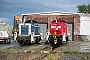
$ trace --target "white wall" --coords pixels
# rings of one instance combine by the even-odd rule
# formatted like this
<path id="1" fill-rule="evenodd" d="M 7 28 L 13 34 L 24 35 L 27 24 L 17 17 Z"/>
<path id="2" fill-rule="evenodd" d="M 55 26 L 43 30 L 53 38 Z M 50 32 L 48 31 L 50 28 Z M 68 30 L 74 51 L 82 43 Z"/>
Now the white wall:
<path id="1" fill-rule="evenodd" d="M 80 35 L 90 35 L 90 15 L 88 14 L 89 15 L 84 14 L 80 14 Z"/>

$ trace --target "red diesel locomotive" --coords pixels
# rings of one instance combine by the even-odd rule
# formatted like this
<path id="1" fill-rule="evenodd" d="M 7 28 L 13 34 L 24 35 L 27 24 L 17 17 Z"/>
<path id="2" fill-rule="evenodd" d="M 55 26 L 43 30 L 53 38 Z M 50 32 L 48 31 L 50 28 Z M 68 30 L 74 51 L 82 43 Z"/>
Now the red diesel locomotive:
<path id="1" fill-rule="evenodd" d="M 48 38 L 49 42 L 53 48 L 53 49 L 61 45 L 63 44 L 61 43 L 65 43 L 68 42 L 69 38 L 68 40 L 68 28 L 67 21 L 59 19 L 55 20 L 53 20 L 50 25 L 50 31 L 49 29 L 50 33 Z"/>

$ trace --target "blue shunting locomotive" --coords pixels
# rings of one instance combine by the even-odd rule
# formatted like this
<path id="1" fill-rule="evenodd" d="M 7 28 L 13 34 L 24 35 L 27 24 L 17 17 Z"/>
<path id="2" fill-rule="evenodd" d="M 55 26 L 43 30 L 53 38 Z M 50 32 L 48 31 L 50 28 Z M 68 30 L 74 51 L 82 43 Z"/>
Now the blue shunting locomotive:
<path id="1" fill-rule="evenodd" d="M 19 44 L 22 45 L 28 45 L 32 43 L 39 43 L 41 39 L 40 30 L 39 31 L 40 27 L 38 26 L 38 22 L 37 22 L 33 20 L 29 20 L 24 23 L 20 23 L 19 26 L 19 34 L 18 34 L 16 39 Z"/>

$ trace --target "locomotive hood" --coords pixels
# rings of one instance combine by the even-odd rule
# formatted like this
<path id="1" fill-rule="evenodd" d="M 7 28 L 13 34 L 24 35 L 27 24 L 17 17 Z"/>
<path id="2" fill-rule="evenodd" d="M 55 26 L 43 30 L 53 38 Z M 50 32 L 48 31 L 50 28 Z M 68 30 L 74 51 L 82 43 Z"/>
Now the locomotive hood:
<path id="1" fill-rule="evenodd" d="M 56 20 L 53 20 L 51 24 L 50 25 L 50 34 L 53 35 L 54 34 L 63 35 L 64 33 L 67 34 L 68 30 L 67 22 L 65 20 L 61 20 L 60 19 Z"/>

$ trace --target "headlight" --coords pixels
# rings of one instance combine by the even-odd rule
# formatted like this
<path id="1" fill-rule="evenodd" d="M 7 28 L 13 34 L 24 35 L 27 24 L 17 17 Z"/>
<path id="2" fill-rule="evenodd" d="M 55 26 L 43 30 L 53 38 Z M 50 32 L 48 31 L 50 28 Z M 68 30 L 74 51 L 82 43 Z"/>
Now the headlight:
<path id="1" fill-rule="evenodd" d="M 51 26 L 51 28 L 55 28 L 55 26 Z"/>
<path id="2" fill-rule="evenodd" d="M 58 28 L 61 28 L 61 26 L 58 26 Z"/>

